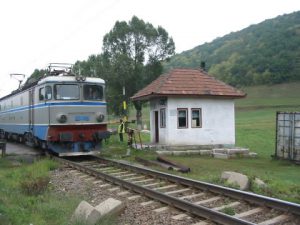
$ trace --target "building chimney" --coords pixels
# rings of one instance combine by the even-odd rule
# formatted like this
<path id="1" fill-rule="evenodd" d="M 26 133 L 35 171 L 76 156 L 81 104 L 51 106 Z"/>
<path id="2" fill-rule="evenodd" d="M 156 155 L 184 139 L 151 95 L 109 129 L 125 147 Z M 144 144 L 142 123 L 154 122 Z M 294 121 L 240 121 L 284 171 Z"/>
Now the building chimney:
<path id="1" fill-rule="evenodd" d="M 203 71 L 207 70 L 205 68 L 205 61 L 201 61 L 200 63 L 200 67 Z"/>

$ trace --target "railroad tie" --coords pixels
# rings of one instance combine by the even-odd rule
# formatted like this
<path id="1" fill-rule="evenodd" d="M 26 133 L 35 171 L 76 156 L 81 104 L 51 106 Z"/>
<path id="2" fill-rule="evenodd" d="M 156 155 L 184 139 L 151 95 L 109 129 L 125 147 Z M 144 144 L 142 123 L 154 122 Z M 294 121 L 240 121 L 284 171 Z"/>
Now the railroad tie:
<path id="1" fill-rule="evenodd" d="M 223 205 L 219 207 L 211 208 L 214 210 L 219 211 L 229 207 L 233 207 L 237 206 L 241 204 L 240 202 L 232 202 L 232 203 L 225 205 Z"/>
<path id="2" fill-rule="evenodd" d="M 105 172 L 109 174 L 110 174 L 122 171 L 121 169 L 115 169 L 113 170 L 106 170 Z M 103 173 L 103 170 L 102 171 Z"/>
<path id="3" fill-rule="evenodd" d="M 142 183 L 144 183 L 155 180 L 151 178 L 149 179 L 148 179 L 137 181 L 131 182 L 135 184 Z"/>
<path id="4" fill-rule="evenodd" d="M 150 187 L 160 185 L 165 183 L 163 182 L 157 182 L 155 183 L 148 184 L 144 185 L 141 186 L 145 187 Z"/>
<path id="5" fill-rule="evenodd" d="M 171 188 L 176 187 L 178 186 L 174 184 L 172 185 L 168 185 L 160 187 L 154 188 L 152 189 L 155 190 L 162 190 Z"/>
<path id="6" fill-rule="evenodd" d="M 129 191 L 125 191 L 121 192 L 116 195 L 121 196 L 122 196 L 126 195 L 130 193 Z"/>
<path id="7" fill-rule="evenodd" d="M 112 185 L 108 183 L 101 185 L 98 187 L 103 188 L 108 187 Z"/>
<path id="8" fill-rule="evenodd" d="M 214 197 L 207 199 L 195 202 L 193 202 L 193 204 L 200 205 L 200 204 L 204 204 L 219 200 L 220 199 L 222 198 L 218 196 L 217 196 L 215 197 Z"/>
<path id="9" fill-rule="evenodd" d="M 97 180 L 92 183 L 95 184 L 103 183 L 103 181 L 99 180 Z"/>
<path id="10" fill-rule="evenodd" d="M 151 200 L 149 201 L 148 201 L 140 203 L 142 205 L 140 206 L 145 206 L 155 203 L 155 201 Z"/>
<path id="11" fill-rule="evenodd" d="M 105 168 L 100 168 L 96 170 L 99 171 L 103 172 L 108 171 L 116 168 L 114 167 L 103 167 Z"/>
<path id="12" fill-rule="evenodd" d="M 260 212 L 264 210 L 263 209 L 262 207 L 258 207 L 253 209 L 252 209 L 248 211 L 238 214 L 234 215 L 234 217 L 239 218 L 241 218 L 249 216 Z"/>
<path id="13" fill-rule="evenodd" d="M 188 191 L 190 190 L 190 188 L 186 188 L 184 189 L 177 190 L 166 192 L 165 193 L 165 194 L 172 195 L 172 194 L 176 194 Z"/>
<path id="14" fill-rule="evenodd" d="M 141 197 L 141 195 L 134 195 L 127 198 L 129 200 L 134 200 Z"/>
<path id="15" fill-rule="evenodd" d="M 183 200 L 187 199 L 191 199 L 197 197 L 202 196 L 205 194 L 203 193 L 196 193 L 198 194 L 194 194 L 186 196 L 179 197 L 179 199 Z"/>
<path id="16" fill-rule="evenodd" d="M 189 217 L 189 215 L 184 213 L 183 213 L 170 217 L 175 220 L 179 220 Z"/>
<path id="17" fill-rule="evenodd" d="M 146 177 L 144 176 L 137 176 L 139 177 L 134 177 L 123 179 L 125 181 L 129 181 L 141 179 Z"/>
<path id="18" fill-rule="evenodd" d="M 88 182 L 96 180 L 95 179 L 95 177 L 88 177 L 90 178 L 86 178 L 85 181 Z"/>
<path id="19" fill-rule="evenodd" d="M 198 222 L 194 224 L 191 225 L 206 225 L 210 224 L 204 221 L 199 221 L 201 222 Z"/>
<path id="20" fill-rule="evenodd" d="M 122 178 L 132 176 L 138 175 L 134 173 L 129 173 L 131 174 L 126 174 L 118 176 L 115 177 L 120 178 Z"/>
<path id="21" fill-rule="evenodd" d="M 157 213 L 163 212 L 169 209 L 169 207 L 167 206 L 159 208 L 152 210 Z"/>
<path id="22" fill-rule="evenodd" d="M 125 172 L 121 172 L 109 173 L 109 175 L 111 175 L 116 176 L 126 174 L 129 172 L 127 171 L 123 171 Z"/>
<path id="23" fill-rule="evenodd" d="M 114 187 L 109 189 L 108 190 L 108 191 L 113 192 L 121 189 L 119 188 L 121 187 Z"/>
<path id="24" fill-rule="evenodd" d="M 280 215 L 271 219 L 264 221 L 258 224 L 259 225 L 271 225 L 287 221 L 289 218 L 289 216 L 284 214 L 283 214 L 281 215 Z"/>
<path id="25" fill-rule="evenodd" d="M 84 175 L 80 175 L 79 178 L 84 179 L 85 178 L 89 178 L 90 176 L 86 174 L 82 174 Z"/>

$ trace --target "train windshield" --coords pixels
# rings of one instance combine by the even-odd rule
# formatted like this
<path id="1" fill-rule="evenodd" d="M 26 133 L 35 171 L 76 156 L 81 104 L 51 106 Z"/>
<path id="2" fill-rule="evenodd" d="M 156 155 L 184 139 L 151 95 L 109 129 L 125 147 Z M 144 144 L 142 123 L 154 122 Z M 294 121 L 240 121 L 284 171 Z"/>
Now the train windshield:
<path id="1" fill-rule="evenodd" d="M 78 100 L 80 96 L 79 86 L 76 84 L 56 84 L 54 87 L 54 91 L 55 99 L 58 100 Z"/>
<path id="2" fill-rule="evenodd" d="M 99 85 L 85 84 L 83 88 L 84 95 L 84 99 L 87 100 L 91 100 L 98 101 L 103 100 L 103 87 Z"/>

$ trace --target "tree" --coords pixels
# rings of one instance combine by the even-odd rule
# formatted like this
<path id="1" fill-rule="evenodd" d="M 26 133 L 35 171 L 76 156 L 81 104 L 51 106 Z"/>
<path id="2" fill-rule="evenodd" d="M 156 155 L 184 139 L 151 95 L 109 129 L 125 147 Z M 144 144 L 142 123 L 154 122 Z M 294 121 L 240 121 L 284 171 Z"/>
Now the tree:
<path id="1" fill-rule="evenodd" d="M 175 45 L 172 38 L 168 35 L 167 31 L 160 26 L 156 28 L 151 24 L 147 23 L 135 16 L 128 22 L 122 21 L 121 22 L 117 21 L 111 31 L 104 36 L 103 43 L 103 53 L 109 61 L 111 66 L 111 79 L 117 79 L 111 82 L 112 88 L 119 89 L 121 94 L 123 86 L 126 89 L 125 100 L 129 100 L 130 96 L 134 95 L 138 90 L 142 88 L 162 73 L 162 61 L 167 59 L 175 53 Z M 134 104 L 137 111 L 137 121 L 138 125 L 141 125 L 141 102 L 135 102 Z"/>

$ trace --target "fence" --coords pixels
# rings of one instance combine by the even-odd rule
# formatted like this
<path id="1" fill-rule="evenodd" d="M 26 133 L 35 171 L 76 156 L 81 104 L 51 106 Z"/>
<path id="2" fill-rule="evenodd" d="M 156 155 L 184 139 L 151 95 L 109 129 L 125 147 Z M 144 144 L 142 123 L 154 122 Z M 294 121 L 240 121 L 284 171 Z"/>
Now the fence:
<path id="1" fill-rule="evenodd" d="M 277 112 L 276 119 L 276 143 L 275 156 L 276 158 L 280 158 L 292 160 L 298 162 L 296 163 L 300 163 L 300 112 Z"/>

